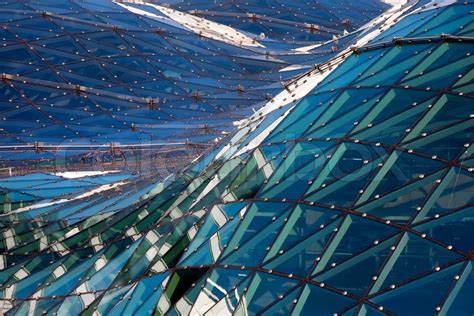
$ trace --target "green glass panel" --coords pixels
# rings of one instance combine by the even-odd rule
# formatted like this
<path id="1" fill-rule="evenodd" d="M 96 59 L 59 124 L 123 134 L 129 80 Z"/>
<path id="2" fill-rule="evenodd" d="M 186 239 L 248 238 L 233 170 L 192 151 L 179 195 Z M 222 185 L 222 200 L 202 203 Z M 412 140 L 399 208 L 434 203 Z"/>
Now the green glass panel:
<path id="1" fill-rule="evenodd" d="M 323 282 L 331 286 L 348 292 L 349 293 L 362 297 L 367 290 L 383 264 L 385 263 L 386 258 L 390 251 L 390 247 L 395 242 L 395 238 L 390 239 L 372 247 L 364 252 L 336 265 L 312 278 L 319 282 Z"/>
<path id="2" fill-rule="evenodd" d="M 387 274 L 385 278 L 380 278 L 377 283 L 378 288 L 380 283 L 380 289 L 384 289 L 388 288 L 393 284 L 397 285 L 411 278 L 417 277 L 427 271 L 435 271 L 436 267 L 444 265 L 461 258 L 459 254 L 442 247 L 436 244 L 411 233 L 408 233 L 407 238 L 402 240 L 395 253 L 397 256 L 393 257 L 393 263 L 387 269 Z"/>
<path id="3" fill-rule="evenodd" d="M 298 281 L 287 278 L 265 273 L 256 273 L 248 287 L 248 289 L 244 297 L 246 311 L 250 313 L 258 313 L 267 306 L 273 303 L 279 299 L 279 296 L 285 294 L 299 284 Z"/>
<path id="4" fill-rule="evenodd" d="M 285 273 L 292 274 L 304 277 L 309 273 L 311 268 L 316 264 L 317 257 L 321 255 L 334 233 L 334 230 L 341 221 L 339 220 L 333 222 L 297 243 L 293 244 L 289 249 L 283 252 L 279 253 L 265 264 L 266 268 Z"/>
<path id="5" fill-rule="evenodd" d="M 296 287 L 298 288 L 292 289 L 290 293 L 280 298 L 280 296 L 271 306 L 267 306 L 267 307 L 262 313 L 261 311 L 261 315 L 268 316 L 278 315 L 282 316 L 289 315 L 294 305 L 293 301 L 299 294 L 301 290 L 301 287 Z"/>
<path id="6" fill-rule="evenodd" d="M 330 269 L 333 264 L 337 264 L 350 258 L 363 251 L 366 251 L 376 244 L 391 236 L 399 232 L 395 227 L 354 215 L 347 215 L 343 223 L 338 229 L 335 237 L 331 240 L 331 244 L 328 246 L 313 272 L 313 275 L 326 269 Z"/>
<path id="7" fill-rule="evenodd" d="M 333 292 L 315 285 L 309 284 L 305 286 L 305 287 L 291 315 L 313 315 L 317 314 L 322 315 L 332 315 L 343 309 L 355 301 L 341 294 Z"/>
<path id="8" fill-rule="evenodd" d="M 436 314 L 436 307 L 440 304 L 443 297 L 447 292 L 453 282 L 454 276 L 460 268 L 460 264 L 449 267 L 438 272 L 432 273 L 415 281 L 406 284 L 375 297 L 370 300 L 382 306 L 388 311 L 398 314 L 415 313 L 418 315 L 429 315 Z M 416 302 L 416 304 L 411 303 Z"/>

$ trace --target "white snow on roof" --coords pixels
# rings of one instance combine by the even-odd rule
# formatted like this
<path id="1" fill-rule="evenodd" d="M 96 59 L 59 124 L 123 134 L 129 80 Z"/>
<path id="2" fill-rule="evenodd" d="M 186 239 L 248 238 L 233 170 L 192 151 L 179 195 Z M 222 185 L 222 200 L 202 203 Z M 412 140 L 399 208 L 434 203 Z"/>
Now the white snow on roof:
<path id="1" fill-rule="evenodd" d="M 152 7 L 161 13 L 182 26 L 204 37 L 225 42 L 233 45 L 253 47 L 266 47 L 254 39 L 231 27 L 189 14 L 162 6 L 135 0 L 136 1 L 129 1 L 138 4 Z M 163 20 L 163 17 L 141 9 L 122 3 L 114 1 L 114 2 L 130 11 L 150 18 Z"/>
<path id="2" fill-rule="evenodd" d="M 397 4 L 390 9 L 359 29 L 372 29 L 371 31 L 361 37 L 355 44 L 356 47 L 364 46 L 379 35 L 384 31 L 393 25 L 397 23 L 398 19 L 407 11 L 413 6 L 417 3 L 417 0 L 396 0 Z M 373 27 L 381 23 L 380 27 L 377 28 Z"/>
<path id="3" fill-rule="evenodd" d="M 306 52 L 316 48 L 324 44 L 322 43 L 319 43 L 315 44 L 311 44 L 313 45 L 299 47 L 294 49 L 294 51 L 299 52 Z"/>
<path id="4" fill-rule="evenodd" d="M 396 6 L 401 5 L 407 2 L 405 1 L 407 0 L 382 0 L 382 2 L 389 4 L 393 6 Z"/>
<path id="5" fill-rule="evenodd" d="M 99 186 L 96 188 L 87 192 L 83 193 L 71 198 L 65 198 L 58 200 L 50 200 L 50 199 L 28 206 L 16 209 L 10 213 L 18 213 L 54 205 L 70 202 L 76 200 L 84 199 L 85 198 L 101 192 L 111 190 L 128 183 L 129 182 L 120 181 L 112 184 L 106 184 Z"/>
<path id="6" fill-rule="evenodd" d="M 311 66 L 307 65 L 294 64 L 289 66 L 288 66 L 279 70 L 279 72 L 283 72 L 287 71 L 298 70 L 302 69 L 311 68 Z"/>
<path id="7" fill-rule="evenodd" d="M 121 171 L 119 170 L 113 170 L 109 171 L 74 171 L 60 172 L 54 173 L 54 175 L 69 179 L 81 178 L 86 177 L 101 175 L 103 175 L 111 173 L 116 173 Z"/>
<path id="8" fill-rule="evenodd" d="M 452 4 L 457 2 L 457 0 L 434 0 L 417 9 L 410 13 L 411 14 L 415 14 L 421 12 L 427 11 L 442 7 Z"/>

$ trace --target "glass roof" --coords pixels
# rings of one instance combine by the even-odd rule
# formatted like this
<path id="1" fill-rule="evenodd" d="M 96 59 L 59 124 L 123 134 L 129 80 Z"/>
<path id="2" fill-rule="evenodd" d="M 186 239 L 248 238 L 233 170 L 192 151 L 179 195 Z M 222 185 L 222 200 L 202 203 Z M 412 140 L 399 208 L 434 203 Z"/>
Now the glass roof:
<path id="1" fill-rule="evenodd" d="M 243 120 L 222 142 L 201 152 L 199 158 L 165 177 L 150 174 L 98 171 L 87 173 L 70 172 L 14 174 L 0 179 L 1 205 L 0 305 L 5 314 L 45 313 L 49 314 L 280 315 L 472 315 L 474 311 L 472 303 L 474 247 L 472 235 L 474 216 L 473 102 L 474 92 L 473 18 L 474 4 L 466 2 L 445 2 L 438 5 L 409 2 L 394 6 L 383 21 L 356 34 L 348 46 L 362 44 L 330 53 L 327 60 L 284 82 L 279 92 Z M 37 77 L 34 85 L 22 82 L 22 76 L 7 76 L 7 90 L 21 91 L 13 97 L 23 100 L 33 86 L 41 87 L 31 102 L 41 101 L 44 95 L 58 100 L 55 104 L 83 102 L 81 106 L 117 116 L 121 93 L 92 87 L 72 89 L 65 83 L 55 90 Z M 59 128 L 50 135 L 61 136 L 70 130 L 58 124 L 31 129 Z M 59 118 L 65 112 L 47 109 Z M 192 125 L 201 119 L 187 117 Z M 124 105 L 122 110 L 138 114 Z M 26 4 L 9 4 L 17 9 Z M 85 127 L 84 133 L 96 133 Z M 56 10 L 69 10 L 58 5 Z M 94 102 L 105 107 L 95 108 Z M 231 8 L 218 12 L 233 12 Z M 155 122 L 149 115 L 142 116 Z"/>
<path id="2" fill-rule="evenodd" d="M 225 1 L 213 2 L 198 0 L 181 0 L 168 3 L 174 8 L 181 10 L 257 35 L 263 34 L 264 43 L 270 45 L 274 42 L 301 43 L 307 41 L 322 41 L 330 40 L 335 35 L 339 35 L 345 32 L 354 31 L 387 9 L 389 5 L 383 2 L 369 1 L 350 2 L 341 0 L 335 1 L 302 2 L 267 0 L 237 1 Z M 150 1 L 158 3 L 160 1 Z"/>
<path id="3" fill-rule="evenodd" d="M 159 143 L 196 143 L 208 147 L 234 129 L 234 122 L 243 119 L 281 90 L 281 83 L 302 71 L 294 65 L 330 58 L 320 52 L 311 53 L 291 51 L 294 40 L 285 37 L 268 40 L 251 33 L 243 27 L 234 28 L 203 19 L 196 20 L 190 13 L 181 19 L 182 12 L 172 11 L 166 7 L 147 3 L 116 3 L 109 1 L 74 1 L 67 4 L 59 0 L 19 2 L 11 1 L 0 3 L 0 60 L 2 67 L 0 113 L 2 145 L 10 147 L 0 157 L 3 166 L 29 165 L 36 160 L 55 160 L 55 152 L 71 142 L 87 147 L 97 144 L 120 143 L 127 148 L 130 144 L 155 146 Z M 283 22 L 288 28 L 296 17 L 303 23 L 313 23 L 315 13 L 328 12 L 317 18 L 318 23 L 326 28 L 325 36 L 305 38 L 304 43 L 327 40 L 327 31 L 341 37 L 342 27 L 338 21 L 346 20 L 350 6 L 339 4 L 334 8 L 328 3 L 322 3 L 317 6 L 305 8 L 306 15 L 280 14 L 277 23 Z M 360 3 L 361 13 L 352 17 L 356 26 L 378 15 L 387 5 L 380 3 L 370 5 Z M 77 151 L 76 160 L 91 154 L 90 150 Z M 284 5 L 289 14 L 295 10 L 289 3 Z M 195 6 L 209 12 L 202 3 Z M 275 15 L 265 10 L 264 15 L 269 17 Z M 256 9 L 262 9 L 262 4 L 254 3 Z M 299 32 L 314 34 L 304 28 Z M 221 32 L 208 30 L 223 28 Z"/>

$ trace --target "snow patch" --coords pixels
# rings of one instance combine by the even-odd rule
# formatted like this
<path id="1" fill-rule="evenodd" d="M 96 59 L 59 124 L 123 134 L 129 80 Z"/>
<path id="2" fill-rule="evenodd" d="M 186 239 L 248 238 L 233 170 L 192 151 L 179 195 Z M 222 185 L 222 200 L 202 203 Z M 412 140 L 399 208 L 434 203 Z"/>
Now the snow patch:
<path id="1" fill-rule="evenodd" d="M 253 39 L 231 27 L 189 14 L 162 6 L 135 0 L 130 2 L 142 5 L 152 7 L 170 19 L 178 23 L 183 27 L 188 29 L 199 35 L 231 44 L 239 46 L 258 47 L 266 47 Z M 114 1 L 117 4 L 134 13 L 149 17 L 150 18 L 163 20 L 163 17 L 132 6 Z"/>
<path id="2" fill-rule="evenodd" d="M 18 213 L 32 210 L 49 206 L 65 203 L 86 198 L 95 194 L 113 189 L 128 183 L 128 182 L 121 181 L 112 184 L 108 184 L 102 185 L 90 191 L 83 193 L 72 198 L 65 198 L 58 200 L 46 200 L 40 203 L 38 203 L 28 206 L 17 209 L 11 213 Z"/>
<path id="3" fill-rule="evenodd" d="M 87 177 L 94 176 L 103 175 L 111 173 L 116 173 L 121 171 L 119 170 L 112 170 L 110 171 L 75 171 L 59 172 L 53 173 L 53 175 L 62 177 L 68 179 L 73 179 Z"/>

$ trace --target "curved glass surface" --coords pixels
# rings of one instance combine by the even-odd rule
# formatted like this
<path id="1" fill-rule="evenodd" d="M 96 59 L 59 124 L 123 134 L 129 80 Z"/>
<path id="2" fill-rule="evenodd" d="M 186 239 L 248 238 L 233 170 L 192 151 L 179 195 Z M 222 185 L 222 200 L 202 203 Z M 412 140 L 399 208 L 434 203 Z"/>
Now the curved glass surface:
<path id="1" fill-rule="evenodd" d="M 366 28 L 347 41 L 358 46 L 328 53 L 326 61 L 284 83 L 284 87 L 269 84 L 280 92 L 249 116 L 224 140 L 170 176 L 97 170 L 93 172 L 37 172 L 0 178 L 1 205 L 0 268 L 0 306 L 5 314 L 24 314 L 263 315 L 473 315 L 471 300 L 473 285 L 474 161 L 472 141 L 474 134 L 473 35 L 472 2 L 425 3 L 408 1 L 387 11 L 375 28 Z M 92 86 L 68 92 L 68 84 L 58 82 L 59 88 L 48 86 L 47 79 L 35 78 L 34 85 L 18 76 L 6 76 L 5 94 L 18 101 L 35 94 L 34 102 L 55 97 L 57 106 L 40 108 L 58 118 L 81 114 L 59 107 L 73 102 L 91 110 L 108 113 L 91 125 L 105 129 L 119 114 L 115 108 L 126 102 L 116 84 L 100 93 Z M 126 22 L 130 30 L 144 20 L 122 19 L 132 11 L 169 17 L 171 9 L 142 4 L 121 3 L 128 13 L 108 15 L 117 25 Z M 174 2 L 170 7 L 188 11 L 193 9 L 233 12 L 236 6 L 211 7 L 206 4 Z M 53 138 L 78 130 L 57 124 L 30 128 Z M 58 4 L 51 11 L 72 16 L 84 16 Z M 11 3 L 8 10 L 30 10 L 34 4 Z M 106 2 L 86 5 L 112 10 L 118 5 Z M 130 109 L 123 105 L 124 112 L 139 114 L 142 108 Z M 94 41 L 104 44 L 113 31 Z M 184 37 L 176 36 L 186 47 L 193 44 Z M 262 2 L 249 2 L 249 13 Z M 218 41 L 214 45 L 229 45 L 225 36 Z M 256 71 L 258 77 L 277 73 Z M 221 24 L 236 27 L 234 21 Z M 98 132 L 85 127 L 84 133 Z M 156 122 L 149 114 L 144 119 Z M 157 102 L 156 111 L 164 111 Z M 15 145 L 15 135 L 8 138 Z M 37 144 L 38 155 L 44 153 Z"/>

